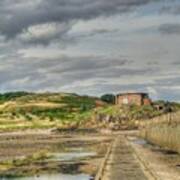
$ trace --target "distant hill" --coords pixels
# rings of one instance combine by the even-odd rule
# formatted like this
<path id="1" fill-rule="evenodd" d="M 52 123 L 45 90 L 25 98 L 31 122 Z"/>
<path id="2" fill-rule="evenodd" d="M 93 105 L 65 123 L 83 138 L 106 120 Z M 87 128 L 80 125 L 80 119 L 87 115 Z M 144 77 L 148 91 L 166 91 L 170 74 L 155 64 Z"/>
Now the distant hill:
<path id="1" fill-rule="evenodd" d="M 70 123 L 77 124 L 84 120 L 86 116 L 90 115 L 91 111 L 95 108 L 100 106 L 104 106 L 106 103 L 95 97 L 84 96 L 80 96 L 76 94 L 64 93 L 37 93 L 19 92 L 10 93 L 0 94 L 0 129 L 13 129 L 20 128 L 33 128 L 41 126 L 44 127 L 51 127 L 61 124 L 66 124 Z"/>
<path id="2" fill-rule="evenodd" d="M 96 127 L 98 128 L 105 127 L 115 129 L 130 129 L 134 128 L 134 120 L 143 120 L 150 119 L 168 112 L 166 111 L 170 109 L 174 111 L 180 110 L 180 105 L 177 103 L 172 103 L 161 101 L 155 102 L 154 106 L 125 106 L 121 107 L 110 104 L 103 102 L 100 98 L 87 96 L 81 96 L 76 94 L 66 93 L 40 93 L 18 92 L 0 94 L 0 131 L 9 131 L 21 129 L 58 128 Z"/>

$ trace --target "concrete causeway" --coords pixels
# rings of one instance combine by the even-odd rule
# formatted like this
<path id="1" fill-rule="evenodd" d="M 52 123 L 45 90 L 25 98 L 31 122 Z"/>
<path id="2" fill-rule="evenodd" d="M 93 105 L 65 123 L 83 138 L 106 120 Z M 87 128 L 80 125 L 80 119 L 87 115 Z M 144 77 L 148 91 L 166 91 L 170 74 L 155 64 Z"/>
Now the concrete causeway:
<path id="1" fill-rule="evenodd" d="M 126 139 L 125 135 L 118 135 L 108 153 L 103 163 L 100 171 L 95 180 L 147 180 L 150 178 L 147 178 L 141 165 L 133 150 L 131 146 Z"/>

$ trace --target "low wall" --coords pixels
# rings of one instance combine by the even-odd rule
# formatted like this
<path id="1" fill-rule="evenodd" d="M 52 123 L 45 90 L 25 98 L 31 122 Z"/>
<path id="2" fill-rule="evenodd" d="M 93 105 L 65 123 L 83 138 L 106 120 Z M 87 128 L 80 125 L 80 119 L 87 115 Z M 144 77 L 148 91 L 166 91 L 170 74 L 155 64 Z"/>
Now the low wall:
<path id="1" fill-rule="evenodd" d="M 151 120 L 147 120 L 143 122 L 140 122 L 140 136 L 152 143 L 160 146 L 168 150 L 174 151 L 180 153 L 180 112 L 175 112 L 177 113 L 171 113 L 158 117 L 155 118 Z"/>

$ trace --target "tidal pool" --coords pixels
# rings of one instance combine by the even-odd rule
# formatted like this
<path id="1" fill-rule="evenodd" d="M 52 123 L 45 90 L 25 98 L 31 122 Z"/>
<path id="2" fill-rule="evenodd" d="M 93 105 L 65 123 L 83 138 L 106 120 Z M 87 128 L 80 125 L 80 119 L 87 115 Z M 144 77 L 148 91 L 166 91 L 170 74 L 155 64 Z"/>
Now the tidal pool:
<path id="1" fill-rule="evenodd" d="M 82 159 L 90 158 L 96 155 L 96 153 L 94 152 L 69 152 L 65 153 L 50 153 L 50 158 L 45 159 L 41 161 L 42 165 L 41 167 L 38 167 L 34 166 L 35 170 L 36 169 L 43 167 L 44 162 L 47 166 L 47 164 L 49 164 L 49 167 L 51 170 L 51 166 L 50 164 L 53 164 L 54 167 L 57 167 L 61 165 L 63 166 L 63 170 L 65 170 L 64 172 L 60 170 L 60 169 L 55 172 L 48 171 L 48 167 L 46 166 L 47 170 L 43 172 L 39 172 L 37 176 L 36 172 L 34 175 L 29 175 L 27 174 L 26 173 L 24 177 L 0 177 L 0 180 L 87 180 L 92 179 L 90 175 L 86 174 L 82 173 L 84 172 L 77 171 L 78 169 L 78 162 L 81 162 Z M 25 167 L 17 167 L 13 170 L 17 171 L 17 168 L 19 169 L 19 172 Z M 31 168 L 29 168 L 31 169 L 25 169 L 29 171 L 33 170 Z"/>
<path id="2" fill-rule="evenodd" d="M 96 155 L 96 153 L 94 152 L 71 152 L 67 153 L 54 153 L 52 154 L 52 158 L 51 158 L 47 161 L 72 161 L 83 158 L 92 157 Z"/>
<path id="3" fill-rule="evenodd" d="M 35 136 L 29 135 L 24 135 L 15 137 L 17 138 L 7 136 L 2 138 L 3 140 L 2 146 L 0 146 L 0 154 L 2 159 L 0 163 L 0 180 L 86 180 L 93 179 L 104 156 L 109 145 L 111 138 L 107 137 L 107 139 L 102 136 L 94 136 L 94 139 L 90 139 L 89 134 L 85 135 L 76 135 L 69 137 L 65 137 L 60 134 L 43 135 Z M 11 144 L 8 140 L 11 139 Z"/>

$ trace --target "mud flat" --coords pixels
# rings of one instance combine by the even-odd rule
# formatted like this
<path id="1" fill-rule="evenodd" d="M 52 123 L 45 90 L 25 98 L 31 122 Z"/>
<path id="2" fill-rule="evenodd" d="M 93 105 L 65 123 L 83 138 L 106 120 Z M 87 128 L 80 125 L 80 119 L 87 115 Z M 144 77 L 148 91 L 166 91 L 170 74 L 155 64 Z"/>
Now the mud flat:
<path id="1" fill-rule="evenodd" d="M 22 133 L 17 133 L 12 133 L 0 134 L 0 178 L 5 180 L 9 180 L 9 178 L 26 180 L 33 179 L 48 179 L 79 180 L 86 180 L 94 177 L 101 162 L 105 155 L 109 145 L 114 137 L 110 135 L 107 136 L 99 134 L 95 132 L 68 132 L 64 133 L 60 132 L 42 132 L 38 133 L 32 132 L 25 133 L 21 132 Z"/>
<path id="2" fill-rule="evenodd" d="M 144 172 L 148 175 L 148 179 L 157 180 L 180 180 L 180 155 L 177 153 L 170 151 L 169 151 L 158 146 L 152 145 L 154 144 L 149 144 L 147 141 L 137 137 L 129 136 L 128 139 L 135 153 L 137 158 L 138 158 L 144 169 Z"/>

